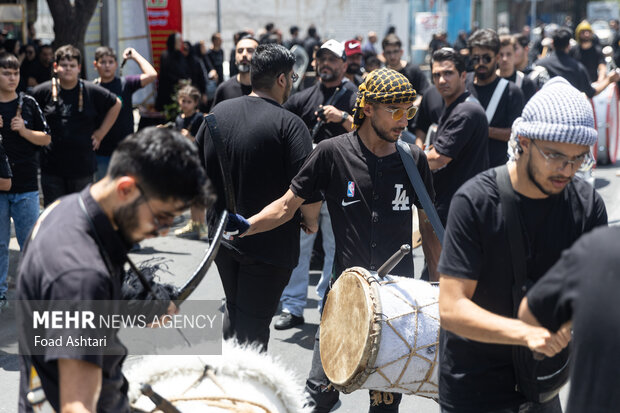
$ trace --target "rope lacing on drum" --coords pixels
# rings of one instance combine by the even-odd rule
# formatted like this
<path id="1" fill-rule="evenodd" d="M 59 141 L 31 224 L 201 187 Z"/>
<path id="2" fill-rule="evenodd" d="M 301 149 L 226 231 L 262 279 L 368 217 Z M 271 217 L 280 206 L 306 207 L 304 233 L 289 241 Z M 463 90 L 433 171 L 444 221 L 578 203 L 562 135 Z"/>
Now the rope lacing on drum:
<path id="1" fill-rule="evenodd" d="M 267 407 L 259 403 L 252 401 L 229 396 L 228 393 L 219 381 L 213 372 L 213 367 L 209 365 L 205 365 L 202 375 L 182 393 L 183 395 L 207 378 L 211 380 L 222 392 L 223 396 L 183 396 L 170 398 L 166 399 L 158 395 L 157 396 L 172 405 L 177 405 L 184 402 L 199 401 L 203 402 L 207 407 L 213 407 L 237 413 L 255 413 L 257 408 L 261 410 L 265 413 L 274 413 Z M 162 411 L 160 405 L 151 411 L 151 413 Z"/>

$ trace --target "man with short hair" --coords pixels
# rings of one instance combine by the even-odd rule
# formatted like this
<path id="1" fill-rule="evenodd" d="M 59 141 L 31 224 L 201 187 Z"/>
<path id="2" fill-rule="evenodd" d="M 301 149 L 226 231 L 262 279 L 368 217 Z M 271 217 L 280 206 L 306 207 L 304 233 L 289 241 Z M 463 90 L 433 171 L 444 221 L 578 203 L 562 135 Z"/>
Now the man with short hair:
<path id="1" fill-rule="evenodd" d="M 44 114 L 51 131 L 52 142 L 44 149 L 41 165 L 41 182 L 45 207 L 64 195 L 79 191 L 92 182 L 96 166 L 95 152 L 113 125 L 121 109 L 122 103 L 114 94 L 99 86 L 79 78 L 82 58 L 80 51 L 71 45 L 66 45 L 59 48 L 55 53 L 54 71 L 57 77 L 36 87 L 33 94 Z"/>
<path id="2" fill-rule="evenodd" d="M 529 61 L 529 42 L 530 42 L 529 38 L 522 34 L 513 34 L 515 51 L 514 53 L 515 57 L 515 66 L 516 70 L 522 71 L 525 75 L 529 75 L 532 71 L 532 62 Z"/>
<path id="3" fill-rule="evenodd" d="M 508 159 L 508 142 L 510 135 L 512 123 L 521 113 L 523 106 L 523 95 L 520 89 L 513 83 L 499 77 L 496 72 L 498 64 L 500 44 L 498 35 L 492 29 L 481 29 L 472 34 L 469 39 L 470 59 L 474 67 L 474 73 L 467 76 L 466 86 L 468 90 L 480 103 L 485 110 L 489 126 L 488 137 L 489 167 L 494 167 L 506 163 Z"/>
<path id="4" fill-rule="evenodd" d="M 235 62 L 238 73 L 217 87 L 211 108 L 212 108 L 220 102 L 225 100 L 247 95 L 251 93 L 252 89 L 250 69 L 253 55 L 258 45 L 258 41 L 249 35 L 240 38 L 235 47 Z"/>
<path id="5" fill-rule="evenodd" d="M 515 319 L 520 300 L 515 302 L 517 283 L 513 268 L 514 260 L 523 260 L 526 286 L 534 285 L 541 277 L 579 237 L 596 227 L 607 225 L 607 216 L 602 198 L 590 184 L 574 176 L 581 164 L 589 157 L 591 145 L 596 143 L 598 134 L 594 127 L 592 107 L 582 94 L 561 77 L 551 80 L 530 100 L 513 126 L 518 152 L 516 161 L 481 173 L 463 185 L 452 199 L 439 267 L 440 277 L 439 307 L 442 327 L 440 334 L 439 401 L 443 413 L 462 412 L 561 412 L 558 396 L 543 404 L 528 402 L 516 385 L 513 346 L 525 346 L 533 351 L 552 356 L 568 344 L 570 328 L 553 333 L 544 328 L 532 326 Z M 510 240 L 517 242 L 512 230 L 522 235 L 523 257 L 517 257 Z M 517 220 L 509 220 L 506 211 L 510 209 L 501 193 L 510 196 Z"/>
<path id="6" fill-rule="evenodd" d="M 216 210 L 224 210 L 225 190 L 234 190 L 237 213 L 250 217 L 285 192 L 292 178 L 296 175 L 312 148 L 309 132 L 301 119 L 280 106 L 288 99 L 296 75 L 293 71 L 295 56 L 281 45 L 266 44 L 258 46 L 252 60 L 251 80 L 253 90 L 250 95 L 224 101 L 212 109 L 217 122 L 221 141 L 226 150 L 225 154 L 216 153 L 213 141 L 218 137 L 212 137 L 205 120 L 198 132 L 197 141 L 201 158 L 214 185 L 218 198 Z M 223 242 L 215 260 L 226 295 L 226 308 L 224 322 L 224 338 L 235 337 L 242 342 L 252 342 L 267 351 L 270 332 L 269 326 L 276 311 L 281 294 L 288 282 L 293 268 L 297 265 L 299 250 L 299 214 L 295 219 L 278 229 L 250 238 L 238 238 Z M 227 156 L 234 182 L 226 189 L 220 170 L 218 156 Z"/>
<path id="7" fill-rule="evenodd" d="M 207 178 L 194 145 L 178 133 L 164 128 L 146 128 L 122 141 L 113 154 L 107 174 L 103 179 L 79 192 L 60 199 L 44 211 L 26 243 L 20 265 L 17 284 L 17 298 L 24 303 L 28 300 L 48 301 L 65 300 L 84 302 L 97 300 L 110 311 L 122 299 L 121 290 L 128 250 L 134 243 L 166 232 L 175 217 L 183 212 L 190 203 L 205 203 L 207 199 Z M 116 328 L 99 352 L 80 352 L 67 347 L 47 348 L 21 356 L 19 403 L 19 412 L 33 412 L 30 395 L 37 375 L 51 411 L 62 412 L 72 411 L 110 413 L 128 413 L 132 411 L 127 396 L 127 383 L 121 371 L 127 351 L 118 337 Z M 162 314 L 167 305 L 169 314 L 176 313 L 176 307 L 168 300 L 162 299 Z M 20 343 L 28 343 L 27 329 L 20 329 Z M 67 326 L 66 335 L 82 331 L 78 326 Z"/>
<path id="8" fill-rule="evenodd" d="M 317 53 L 317 69 L 320 80 L 315 85 L 293 95 L 284 107 L 302 118 L 308 129 L 314 133 L 313 139 L 315 143 L 349 132 L 352 128 L 352 115 L 358 88 L 344 77 L 348 67 L 345 46 L 332 39 L 323 44 Z M 284 330 L 304 323 L 303 314 L 307 299 L 311 256 L 316 234 L 310 234 L 300 231 L 300 251 L 298 264 L 292 272 L 290 281 L 284 290 L 281 297 L 282 313 L 274 325 L 275 329 Z M 322 274 L 316 288 L 318 296 L 322 299 L 332 274 L 335 246 L 334 236 L 330 218 L 326 205 L 322 205 L 319 219 L 324 256 Z M 324 126 L 317 125 L 320 121 Z"/>
<path id="9" fill-rule="evenodd" d="M 383 54 L 385 58 L 386 67 L 394 70 L 404 75 L 409 81 L 418 94 L 418 99 L 415 103 L 416 107 L 419 105 L 421 98 L 421 94 L 429 85 L 428 80 L 418 66 L 413 65 L 406 61 L 402 60 L 403 53 L 401 40 L 393 33 L 388 35 L 383 39 L 382 44 Z"/>
<path id="10" fill-rule="evenodd" d="M 14 224 L 15 234 L 21 250 L 24 246 L 26 239 L 39 215 L 40 207 L 37 176 L 39 164 L 38 156 L 42 146 L 49 144 L 51 139 L 46 121 L 35 99 L 21 92 L 16 92 L 20 80 L 19 61 L 14 55 L 3 52 L 0 56 L 0 132 L 2 137 L 0 145 L 0 184 L 6 184 L 7 156 L 12 176 L 10 188 L 3 187 L 0 193 L 0 311 L 7 305 L 6 295 L 8 288 L 7 280 L 9 267 L 9 246 L 11 234 L 11 218 Z"/>
<path id="11" fill-rule="evenodd" d="M 32 75 L 25 80 L 28 87 L 33 87 L 52 79 L 52 74 L 54 58 L 54 52 L 52 46 L 48 44 L 39 47 L 37 59 L 34 63 L 30 73 Z"/>
<path id="12" fill-rule="evenodd" d="M 436 195 L 435 205 L 439 216 L 445 227 L 451 201 L 455 192 L 469 179 L 488 168 L 488 125 L 484 111 L 478 102 L 468 99 L 470 95 L 465 86 L 466 70 L 464 58 L 452 48 L 442 48 L 432 54 L 432 79 L 445 103 L 445 108 L 439 120 L 437 132 L 430 142 L 431 148 L 427 153 L 429 167 L 433 173 L 433 184 Z"/>
<path id="13" fill-rule="evenodd" d="M 514 83 L 521 89 L 524 97 L 524 104 L 536 93 L 536 87 L 533 81 L 522 72 L 515 68 L 515 59 L 516 43 L 513 36 L 507 35 L 502 35 L 500 38 L 499 62 L 497 71 L 497 75 Z"/>
<path id="14" fill-rule="evenodd" d="M 124 63 L 129 60 L 135 61 L 143 73 L 139 75 L 117 76 L 118 62 L 116 54 L 110 47 L 102 46 L 95 50 L 94 66 L 100 76 L 93 82 L 114 94 L 120 99 L 122 106 L 118 116 L 114 124 L 107 134 L 96 152 L 97 162 L 96 180 L 102 179 L 105 175 L 112 153 L 121 140 L 134 132 L 134 123 L 132 97 L 133 93 L 151 83 L 157 79 L 157 72 L 151 64 L 133 48 L 126 48 L 123 52 L 122 57 Z"/>
<path id="15" fill-rule="evenodd" d="M 320 142 L 310 155 L 284 195 L 249 219 L 251 225 L 242 239 L 253 238 L 245 236 L 271 230 L 290 220 L 306 200 L 314 200 L 316 193 L 322 193 L 333 220 L 336 248 L 333 275 L 334 280 L 346 268 L 360 266 L 374 272 L 403 244 L 412 243 L 412 208 L 418 208 L 420 230 L 423 236 L 422 246 L 429 264 L 432 280 L 436 280 L 435 267 L 441 248 L 406 172 L 395 144 L 415 112 L 415 91 L 405 76 L 391 69 L 381 68 L 370 73 L 360 88 L 354 114 L 355 131 Z M 312 400 L 314 413 L 328 413 L 338 401 L 339 393 L 330 384 L 321 364 L 319 340 L 320 331 L 316 333 L 311 370 L 306 385 L 306 390 Z M 402 394 L 371 391 L 370 413 L 397 411 Z M 423 152 L 414 145 L 410 145 L 415 163 L 432 200 L 434 196 L 431 174 Z M 412 257 L 407 257 L 391 270 L 391 274 L 410 277 L 414 274 Z"/>
<path id="16" fill-rule="evenodd" d="M 560 76 L 564 78 L 576 88 L 587 95 L 590 98 L 602 92 L 611 83 L 620 80 L 620 77 L 615 70 L 606 75 L 602 81 L 593 81 L 589 77 L 587 70 L 583 64 L 572 57 L 568 54 L 570 47 L 571 32 L 565 28 L 560 28 L 553 34 L 553 40 L 554 52 L 550 55 L 536 62 L 536 66 L 540 66 L 544 68 L 550 77 Z"/>
<path id="17" fill-rule="evenodd" d="M 290 50 L 294 45 L 304 46 L 303 45 L 303 41 L 299 37 L 299 27 L 295 25 L 294 25 L 290 27 L 289 31 L 291 38 L 287 40 L 284 44 L 286 48 Z"/>
<path id="18" fill-rule="evenodd" d="M 357 87 L 364 81 L 362 69 L 363 56 L 362 53 L 361 44 L 358 40 L 355 39 L 344 42 L 347 66 L 345 77 Z"/>

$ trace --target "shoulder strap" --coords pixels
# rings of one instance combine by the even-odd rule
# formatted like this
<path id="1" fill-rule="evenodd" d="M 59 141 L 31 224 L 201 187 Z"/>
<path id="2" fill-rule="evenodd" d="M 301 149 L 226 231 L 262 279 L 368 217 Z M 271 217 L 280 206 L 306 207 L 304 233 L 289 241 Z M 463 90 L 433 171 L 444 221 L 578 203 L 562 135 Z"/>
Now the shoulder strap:
<path id="1" fill-rule="evenodd" d="M 515 83 L 517 87 L 521 88 L 523 83 L 524 78 L 525 76 L 523 72 L 517 70 L 516 72 L 516 76 Z"/>
<path id="2" fill-rule="evenodd" d="M 501 77 L 496 87 L 489 103 L 486 109 L 486 115 L 488 123 L 490 124 L 493 118 L 498 106 L 500 100 L 504 91 L 508 84 L 508 80 Z"/>
<path id="3" fill-rule="evenodd" d="M 511 183 L 507 165 L 502 165 L 495 168 L 497 183 L 502 207 L 504 215 L 504 220 L 506 228 L 506 233 L 510 249 L 511 261 L 514 280 L 513 289 L 513 310 L 518 311 L 521 300 L 525 295 L 526 291 L 526 258 L 520 213 L 517 209 L 517 196 L 514 191 Z"/>
<path id="4" fill-rule="evenodd" d="M 397 142 L 397 149 L 403 163 L 408 176 L 413 186 L 417 196 L 421 203 L 424 210 L 432 224 L 434 231 L 441 245 L 443 246 L 444 230 L 443 226 L 428 193 L 415 163 L 410 145 L 399 139 Z"/>
<path id="5" fill-rule="evenodd" d="M 231 169 L 225 146 L 222 140 L 216 120 L 215 115 L 212 112 L 204 117 L 212 140 L 219 163 L 225 192 L 226 203 L 226 207 L 229 212 L 236 213 L 236 207 Z"/>

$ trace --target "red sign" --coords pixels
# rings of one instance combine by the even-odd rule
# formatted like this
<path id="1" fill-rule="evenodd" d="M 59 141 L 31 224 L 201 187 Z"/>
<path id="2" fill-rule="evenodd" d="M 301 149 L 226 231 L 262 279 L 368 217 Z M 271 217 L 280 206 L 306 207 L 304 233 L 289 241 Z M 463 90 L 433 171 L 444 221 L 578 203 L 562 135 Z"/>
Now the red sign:
<path id="1" fill-rule="evenodd" d="M 154 67 L 159 73 L 161 55 L 166 48 L 166 41 L 170 34 L 177 32 L 182 33 L 182 13 L 181 0 L 146 0 L 147 10 L 150 32 Z"/>

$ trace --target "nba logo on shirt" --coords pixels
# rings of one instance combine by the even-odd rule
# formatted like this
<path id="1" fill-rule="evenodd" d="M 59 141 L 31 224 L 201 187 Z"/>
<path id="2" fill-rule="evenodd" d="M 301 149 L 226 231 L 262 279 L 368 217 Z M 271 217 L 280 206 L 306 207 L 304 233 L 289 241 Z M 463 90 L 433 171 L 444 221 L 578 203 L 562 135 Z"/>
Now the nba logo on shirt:
<path id="1" fill-rule="evenodd" d="M 347 197 L 352 198 L 355 196 L 355 184 L 353 181 L 349 181 L 347 187 Z"/>

